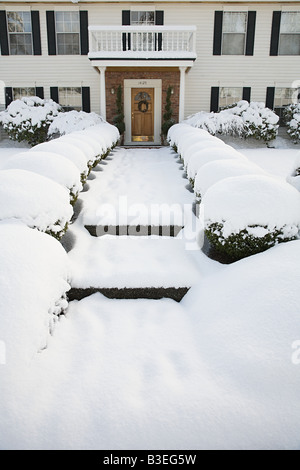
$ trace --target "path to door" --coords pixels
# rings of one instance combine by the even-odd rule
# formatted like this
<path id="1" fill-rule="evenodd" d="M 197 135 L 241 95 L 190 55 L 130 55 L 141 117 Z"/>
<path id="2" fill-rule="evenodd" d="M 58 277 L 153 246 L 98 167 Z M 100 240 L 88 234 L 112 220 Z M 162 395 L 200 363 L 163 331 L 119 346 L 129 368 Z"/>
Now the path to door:
<path id="1" fill-rule="evenodd" d="M 37 356 L 31 367 L 29 383 L 18 399 L 16 425 L 8 429 L 4 442 L 13 442 L 19 449 L 193 449 L 215 445 L 207 431 L 211 424 L 211 407 L 213 403 L 215 417 L 222 412 L 221 392 L 215 399 L 216 384 L 211 382 L 210 374 L 202 360 L 195 322 L 184 303 L 165 298 L 159 300 L 145 299 L 112 299 L 98 293 L 70 302 L 67 315 L 60 320 L 46 350 Z M 134 220 L 135 224 L 149 222 L 146 211 L 156 203 L 153 213 L 153 222 L 166 224 L 169 219 L 168 206 L 175 203 L 174 217 L 181 220 L 179 208 L 186 204 L 191 214 L 193 196 L 186 188 L 187 183 L 177 157 L 171 150 L 132 150 L 118 149 L 93 171 L 76 207 L 82 209 L 69 231 L 69 243 L 74 246 L 69 252 L 71 264 L 71 282 L 78 287 L 183 287 L 201 283 L 203 276 L 215 271 L 215 263 L 205 257 L 195 246 L 191 236 L 189 246 L 183 236 L 144 236 L 90 235 L 84 224 L 99 224 L 99 210 L 106 204 L 110 212 L 102 214 L 101 223 L 118 223 L 120 217 L 125 217 L 132 203 L 144 204 Z M 220 437 L 218 418 L 215 422 L 213 432 Z M 130 215 L 123 223 L 135 227 Z M 119 206 L 119 198 L 126 198 L 128 205 Z M 161 217 L 158 209 L 162 203 L 166 205 Z M 191 218 L 187 218 L 189 225 L 182 232 L 191 230 Z"/>

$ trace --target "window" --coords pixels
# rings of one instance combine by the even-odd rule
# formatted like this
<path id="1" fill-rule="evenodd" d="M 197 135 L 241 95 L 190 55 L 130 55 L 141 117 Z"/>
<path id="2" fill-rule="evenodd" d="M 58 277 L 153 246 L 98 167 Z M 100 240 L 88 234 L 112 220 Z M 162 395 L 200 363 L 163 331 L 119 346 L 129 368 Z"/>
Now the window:
<path id="1" fill-rule="evenodd" d="M 13 87 L 13 100 L 20 99 L 23 97 L 32 96 L 36 96 L 36 91 L 35 87 Z"/>
<path id="2" fill-rule="evenodd" d="M 241 87 L 222 87 L 220 88 L 219 101 L 219 108 L 223 108 L 234 104 L 243 99 L 243 88 Z"/>
<path id="3" fill-rule="evenodd" d="M 82 88 L 80 87 L 59 87 L 58 90 L 58 98 L 59 104 L 63 107 L 65 111 L 75 110 L 80 111 L 82 108 Z"/>
<path id="4" fill-rule="evenodd" d="M 30 12 L 21 12 L 7 12 L 7 23 L 9 43 L 9 50 L 11 55 L 33 55 L 32 33 L 31 16 Z"/>
<path id="5" fill-rule="evenodd" d="M 285 125 L 285 123 L 283 117 L 284 111 L 284 107 L 288 106 L 288 105 L 297 103 L 298 102 L 298 98 L 299 92 L 298 88 L 292 88 L 277 87 L 275 88 L 274 101 L 274 110 L 276 113 L 280 118 L 280 123 L 281 125 Z"/>
<path id="6" fill-rule="evenodd" d="M 246 38 L 247 24 L 247 12 L 224 12 L 223 19 L 223 27 L 222 50 L 222 55 L 244 55 L 245 51 Z"/>
<path id="7" fill-rule="evenodd" d="M 281 15 L 280 28 L 279 45 L 279 49 L 278 51 L 279 55 L 300 55 L 300 12 L 282 12 Z"/>
<path id="8" fill-rule="evenodd" d="M 131 11 L 131 25 L 154 25 L 155 23 L 155 12 L 153 11 Z"/>
<path id="9" fill-rule="evenodd" d="M 80 54 L 80 25 L 79 12 L 69 11 L 71 12 L 55 12 L 55 26 L 56 34 L 57 54 L 62 55 L 73 55 Z"/>

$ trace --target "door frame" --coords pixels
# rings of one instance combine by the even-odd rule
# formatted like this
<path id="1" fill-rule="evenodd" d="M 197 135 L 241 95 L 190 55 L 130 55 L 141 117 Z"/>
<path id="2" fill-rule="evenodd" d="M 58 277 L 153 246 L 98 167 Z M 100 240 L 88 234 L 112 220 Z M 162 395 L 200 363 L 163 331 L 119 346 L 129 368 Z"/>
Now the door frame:
<path id="1" fill-rule="evenodd" d="M 152 144 L 157 145 L 161 145 L 161 123 L 162 101 L 162 79 L 124 79 L 124 103 L 125 135 L 125 139 L 124 143 L 127 145 L 150 145 Z M 154 88 L 154 142 L 132 142 L 131 125 L 131 88 Z"/>

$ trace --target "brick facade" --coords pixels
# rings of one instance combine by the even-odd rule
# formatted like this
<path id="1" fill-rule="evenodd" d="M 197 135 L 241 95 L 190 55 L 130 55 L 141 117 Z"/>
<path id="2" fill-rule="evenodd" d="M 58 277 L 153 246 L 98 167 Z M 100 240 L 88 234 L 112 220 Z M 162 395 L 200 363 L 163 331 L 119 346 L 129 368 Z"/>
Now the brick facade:
<path id="1" fill-rule="evenodd" d="M 166 99 L 167 90 L 169 86 L 173 87 L 174 93 L 171 97 L 171 101 L 173 112 L 173 117 L 177 123 L 178 122 L 179 110 L 179 101 L 180 73 L 178 68 L 141 68 L 143 69 L 135 68 L 130 69 L 122 68 L 107 68 L 106 73 L 106 118 L 108 122 L 112 123 L 113 118 L 116 114 L 116 94 L 111 93 L 112 88 L 116 91 L 119 85 L 122 85 L 122 90 L 124 93 L 124 79 L 130 79 L 143 80 L 158 79 L 162 79 L 162 117 L 165 111 Z"/>

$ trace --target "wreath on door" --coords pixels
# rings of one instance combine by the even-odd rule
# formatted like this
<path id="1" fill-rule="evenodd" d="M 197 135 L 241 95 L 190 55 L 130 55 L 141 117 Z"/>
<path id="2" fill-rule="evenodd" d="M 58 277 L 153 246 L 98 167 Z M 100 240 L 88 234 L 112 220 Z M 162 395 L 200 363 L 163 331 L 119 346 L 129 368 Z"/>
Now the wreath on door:
<path id="1" fill-rule="evenodd" d="M 138 110 L 143 113 L 146 113 L 148 111 L 149 105 L 148 101 L 146 100 L 141 100 L 140 102 L 139 100 L 138 106 Z"/>

